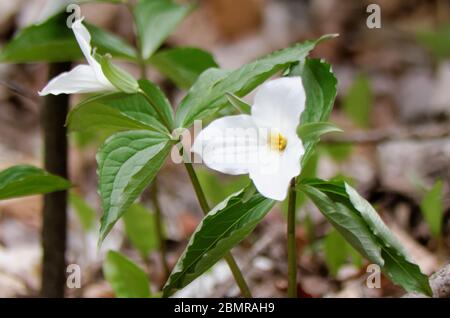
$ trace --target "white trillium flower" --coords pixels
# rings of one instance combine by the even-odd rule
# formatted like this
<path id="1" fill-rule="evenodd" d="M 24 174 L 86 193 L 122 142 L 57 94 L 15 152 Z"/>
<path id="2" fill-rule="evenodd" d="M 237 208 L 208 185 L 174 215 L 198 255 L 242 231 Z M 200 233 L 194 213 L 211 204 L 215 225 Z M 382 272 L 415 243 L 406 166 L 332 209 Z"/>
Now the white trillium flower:
<path id="1" fill-rule="evenodd" d="M 82 18 L 73 23 L 72 28 L 77 41 L 88 63 L 88 64 L 79 65 L 70 71 L 61 74 L 51 80 L 38 94 L 42 96 L 50 94 L 56 95 L 61 94 L 88 93 L 108 91 L 112 91 L 116 90 L 112 83 L 107 79 L 103 73 L 100 63 L 94 58 L 90 43 L 91 39 L 89 32 L 82 23 Z"/>
<path id="2" fill-rule="evenodd" d="M 300 77 L 286 77 L 266 82 L 257 90 L 251 110 L 251 115 L 243 115 L 226 116 L 216 120 L 200 132 L 193 145 L 192 151 L 201 156 L 202 160 L 210 168 L 228 174 L 236 175 L 248 173 L 258 191 L 265 197 L 280 201 L 285 199 L 288 191 L 290 180 L 300 174 L 300 160 L 304 153 L 304 148 L 301 140 L 297 135 L 297 127 L 299 123 L 301 114 L 305 107 L 305 93 Z"/>

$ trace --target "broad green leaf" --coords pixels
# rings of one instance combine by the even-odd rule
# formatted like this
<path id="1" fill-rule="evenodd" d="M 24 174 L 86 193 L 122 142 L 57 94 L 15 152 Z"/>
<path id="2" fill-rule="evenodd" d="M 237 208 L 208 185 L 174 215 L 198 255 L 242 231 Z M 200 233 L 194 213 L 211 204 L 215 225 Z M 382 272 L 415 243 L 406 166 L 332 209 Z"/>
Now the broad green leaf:
<path id="1" fill-rule="evenodd" d="M 202 103 L 204 99 L 202 95 L 206 97 L 217 84 L 222 80 L 227 77 L 230 72 L 222 69 L 216 68 L 210 68 L 201 74 L 195 83 L 191 87 L 188 92 L 188 93 L 182 101 L 180 106 L 178 108 L 175 117 L 175 122 L 177 127 L 180 127 L 179 121 L 180 119 L 180 111 L 181 105 L 185 104 L 189 102 L 191 106 L 193 105 Z M 195 120 L 202 120 L 203 116 L 198 118 L 192 118 L 192 122 Z M 189 111 L 188 106 L 184 106 L 186 109 L 183 111 L 187 112 Z M 193 100 L 190 102 L 187 100 L 189 99 Z M 206 115 L 210 115 L 209 111 Z"/>
<path id="2" fill-rule="evenodd" d="M 139 86 L 136 80 L 127 72 L 112 63 L 110 58 L 107 54 L 106 56 L 100 56 L 99 60 L 101 65 L 102 70 L 105 76 L 118 90 L 128 94 L 138 93 Z"/>
<path id="3" fill-rule="evenodd" d="M 327 122 L 333 107 L 335 98 L 337 93 L 337 81 L 332 71 L 331 65 L 319 59 L 306 59 L 304 63 L 301 63 L 292 70 L 290 75 L 299 75 L 301 76 L 306 95 L 306 106 L 304 111 L 301 116 L 300 127 L 308 124 L 322 122 Z M 319 139 L 315 140 L 311 139 L 304 144 L 305 148 L 305 153 L 302 159 L 302 166 L 306 165 Z"/>
<path id="4" fill-rule="evenodd" d="M 316 122 L 312 123 L 309 123 L 299 126 L 297 130 L 298 135 L 302 140 L 304 144 L 311 141 L 315 141 L 319 140 L 322 135 L 329 133 L 342 132 L 340 128 L 333 124 L 328 122 Z"/>
<path id="5" fill-rule="evenodd" d="M 158 109 L 158 113 L 160 113 L 163 117 L 164 122 L 166 122 L 169 127 L 173 128 L 173 120 L 174 116 L 173 114 L 173 110 L 169 101 L 165 95 L 159 87 L 153 83 L 147 80 L 143 79 L 138 82 L 140 88 L 146 96 L 148 100 L 154 107 Z"/>
<path id="6" fill-rule="evenodd" d="M 417 34 L 417 39 L 423 46 L 429 50 L 438 58 L 444 59 L 450 57 L 450 23 L 441 27 L 434 31 L 422 31 Z"/>
<path id="7" fill-rule="evenodd" d="M 251 106 L 243 100 L 235 95 L 231 93 L 227 93 L 226 95 L 229 102 L 233 107 L 241 113 L 246 114 L 250 114 L 251 112 Z"/>
<path id="8" fill-rule="evenodd" d="M 0 54 L 0 61 L 21 63 L 32 62 L 57 62 L 78 60 L 84 57 L 77 43 L 74 35 L 71 29 L 67 27 L 66 22 L 67 16 L 64 14 L 59 14 L 40 24 L 32 25 L 21 30 L 16 35 L 4 48 Z M 134 49 L 123 41 L 112 34 L 99 28 L 84 23 L 91 32 L 91 46 L 97 48 L 97 53 L 102 54 L 109 53 L 118 58 L 135 59 Z"/>
<path id="9" fill-rule="evenodd" d="M 179 23 L 183 20 L 192 9 L 192 6 L 188 5 L 181 5 L 172 0 L 139 0 L 134 11 L 134 15 L 136 22 L 138 34 L 142 48 L 142 57 L 146 60 L 152 55 L 175 29 Z"/>
<path id="10" fill-rule="evenodd" d="M 5 62 L 16 62 L 18 63 L 44 61 L 49 62 L 70 61 L 79 59 L 82 55 L 72 31 L 66 25 L 66 17 L 64 13 L 51 18 L 44 23 L 27 27 L 18 32 L 14 38 L 5 46 L 0 55 L 0 61 Z"/>
<path id="11" fill-rule="evenodd" d="M 149 281 L 145 272 L 128 258 L 117 252 L 113 251 L 109 251 L 105 259 L 103 266 L 103 271 L 105 278 L 114 290 L 116 297 L 121 298 L 147 298 L 151 296 L 150 291 Z"/>
<path id="12" fill-rule="evenodd" d="M 267 56 L 245 65 L 236 70 L 218 75 L 218 72 L 212 73 L 211 69 L 202 74 L 197 82 L 204 80 L 215 74 L 212 81 L 211 79 L 206 83 L 194 84 L 186 96 L 182 101 L 176 115 L 176 122 L 179 127 L 188 127 L 192 124 L 194 120 L 200 120 L 217 111 L 227 103 L 226 93 L 233 93 L 239 97 L 243 97 L 263 82 L 278 72 L 290 66 L 290 64 L 297 62 L 306 58 L 310 51 L 321 41 L 330 38 L 330 36 L 324 36 L 317 40 L 303 42 L 282 50 L 277 51 Z"/>
<path id="13" fill-rule="evenodd" d="M 57 191 L 61 191 L 69 188 L 72 186 L 70 182 L 58 176 L 53 175 L 41 169 L 27 165 L 15 165 L 0 172 L 0 200 L 38 194 L 43 194 Z"/>
<path id="14" fill-rule="evenodd" d="M 384 266 L 384 270 L 387 276 L 395 283 L 400 285 L 408 291 L 413 291 L 422 293 L 427 295 L 431 295 L 431 290 L 426 276 L 421 273 L 420 269 L 409 256 L 406 251 L 384 223 L 372 206 L 349 185 L 345 184 L 346 193 L 354 207 L 361 215 L 379 241 L 382 248 L 382 256 L 385 262 Z"/>
<path id="15" fill-rule="evenodd" d="M 96 213 L 94 209 L 80 196 L 71 190 L 69 197 L 70 203 L 74 209 L 79 219 L 82 226 L 85 231 L 89 231 L 93 229 L 96 217 Z"/>
<path id="16" fill-rule="evenodd" d="M 306 93 L 306 106 L 304 111 L 301 116 L 301 125 L 309 123 L 320 122 L 325 122 L 329 119 L 337 92 L 337 80 L 333 73 L 331 65 L 322 60 L 316 59 L 306 59 L 304 63 L 299 65 L 299 74 L 302 78 L 302 82 Z M 293 75 L 298 75 L 294 73 Z"/>
<path id="17" fill-rule="evenodd" d="M 367 128 L 370 124 L 370 115 L 373 101 L 372 92 L 369 79 L 365 75 L 359 74 L 352 85 L 349 90 L 343 102 L 343 108 L 348 117 L 353 120 L 357 125 L 363 128 Z"/>
<path id="18" fill-rule="evenodd" d="M 158 240 L 156 234 L 156 226 L 153 212 L 151 212 L 141 205 L 139 204 L 133 204 L 125 213 L 123 217 L 127 236 L 132 244 L 140 253 L 145 259 L 150 252 L 158 248 Z"/>
<path id="19" fill-rule="evenodd" d="M 327 266 L 329 270 L 333 277 L 336 277 L 341 266 L 346 263 L 348 254 L 346 249 L 344 248 L 347 244 L 343 237 L 335 230 L 331 230 L 325 237 L 323 241 L 323 245 L 325 260 Z"/>
<path id="20" fill-rule="evenodd" d="M 299 188 L 304 191 L 349 243 L 364 256 L 373 262 L 381 266 L 384 273 L 395 283 L 401 286 L 406 290 L 430 295 L 431 291 L 428 282 L 428 278 L 422 274 L 419 267 L 411 261 L 405 250 L 369 203 L 357 193 L 354 189 L 344 182 L 328 182 L 317 180 L 303 181 Z"/>
<path id="21" fill-rule="evenodd" d="M 443 203 L 443 185 L 442 181 L 437 181 L 431 189 L 427 192 L 422 200 L 420 205 L 422 213 L 429 227 L 431 232 L 434 237 L 438 237 L 441 235 L 444 210 Z"/>
<path id="22" fill-rule="evenodd" d="M 102 54 L 111 54 L 115 58 L 130 60 L 134 60 L 137 58 L 137 54 L 135 48 L 121 38 L 112 33 L 109 32 L 91 24 L 83 22 L 86 27 L 89 31 L 91 35 L 91 46 L 95 48 L 97 53 Z"/>
<path id="23" fill-rule="evenodd" d="M 77 105 L 69 114 L 67 122 L 71 130 L 83 132 L 88 131 L 96 131 L 103 129 L 114 131 L 129 130 L 137 130 L 141 129 L 165 132 L 167 131 L 163 124 L 157 119 L 157 114 L 141 94 L 112 93 L 89 98 Z"/>
<path id="24" fill-rule="evenodd" d="M 405 258 L 409 260 L 409 256 L 408 256 L 406 251 L 399 241 L 395 237 L 369 202 L 359 195 L 356 190 L 346 183 L 344 183 L 345 187 L 346 193 L 350 201 L 353 206 L 361 215 L 369 227 L 377 237 L 381 239 L 386 246 L 394 248 L 398 254 L 401 254 Z"/>
<path id="25" fill-rule="evenodd" d="M 117 133 L 111 136 L 99 150 L 97 154 L 99 185 L 99 191 L 101 196 L 103 211 L 103 216 L 101 221 L 100 236 L 100 242 L 103 241 L 115 223 L 131 205 L 145 188 L 153 179 L 160 169 L 171 149 L 172 143 L 166 136 L 156 132 L 135 130 Z"/>
<path id="26" fill-rule="evenodd" d="M 302 184 L 300 188 L 314 203 L 330 222 L 343 236 L 349 243 L 357 249 L 360 253 L 371 261 L 381 266 L 385 263 L 381 255 L 381 248 L 378 244 L 376 239 L 362 218 L 343 203 L 335 201 L 330 197 L 330 193 L 336 195 L 332 188 L 327 191 L 326 192 L 316 186 L 312 186 L 308 184 Z M 338 188 L 336 191 L 343 190 Z"/>
<path id="27" fill-rule="evenodd" d="M 185 89 L 190 88 L 200 75 L 204 71 L 210 68 L 218 66 L 211 54 L 203 50 L 196 48 L 185 47 L 183 48 L 176 48 L 165 50 L 158 52 L 151 57 L 149 61 L 158 71 L 170 79 L 179 87 Z"/>
<path id="28" fill-rule="evenodd" d="M 258 194 L 253 195 L 250 199 L 243 203 L 242 199 L 245 191 L 243 190 L 232 195 L 220 203 L 207 214 L 191 237 L 187 247 L 174 268 L 163 290 L 163 297 L 169 296 L 179 289 L 183 288 L 206 271 L 220 259 L 231 249 L 251 233 L 256 226 L 275 204 L 275 201 L 265 198 Z"/>

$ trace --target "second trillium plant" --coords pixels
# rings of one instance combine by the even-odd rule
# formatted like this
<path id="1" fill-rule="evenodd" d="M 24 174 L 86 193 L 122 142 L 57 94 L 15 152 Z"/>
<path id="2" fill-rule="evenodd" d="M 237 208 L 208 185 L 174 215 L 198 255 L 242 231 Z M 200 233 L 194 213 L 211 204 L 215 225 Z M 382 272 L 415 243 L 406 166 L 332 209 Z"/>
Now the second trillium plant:
<path id="1" fill-rule="evenodd" d="M 107 93 L 94 96 L 76 106 L 69 115 L 68 124 L 74 130 L 88 130 L 105 128 L 112 133 L 97 153 L 100 197 L 103 209 L 101 224 L 100 241 L 104 239 L 114 225 L 154 180 L 170 153 L 171 148 L 179 144 L 172 131 L 180 129 L 189 129 L 195 120 L 215 118 L 196 138 L 192 149 L 212 169 L 228 174 L 248 174 L 252 183 L 226 198 L 216 206 L 211 208 L 191 163 L 184 163 L 199 202 L 206 215 L 195 231 L 162 289 L 162 295 L 167 298 L 200 276 L 222 258 L 226 260 L 243 295 L 251 297 L 251 290 L 230 251 L 249 235 L 276 203 L 289 197 L 288 230 L 289 296 L 296 297 L 297 283 L 296 275 L 295 216 L 296 211 L 295 198 L 298 192 L 305 193 L 337 230 L 353 247 L 371 262 L 378 264 L 390 279 L 407 290 L 430 294 L 427 278 L 410 258 L 370 204 L 348 185 L 340 181 L 303 178 L 302 173 L 322 134 L 337 130 L 327 121 L 335 100 L 337 82 L 329 65 L 325 61 L 307 58 L 317 44 L 335 36 L 326 36 L 313 41 L 306 41 L 275 52 L 231 71 L 220 69 L 207 58 L 197 59 L 203 67 L 201 75 L 197 74 L 176 112 L 161 89 L 144 77 L 138 81 L 95 54 L 91 46 L 91 36 L 80 20 L 72 26 L 75 37 L 88 63 L 59 76 L 49 82 L 40 94 Z M 148 34 L 147 25 L 153 28 L 161 23 L 178 21 L 189 11 L 169 0 L 140 0 L 133 13 L 140 36 Z M 244 104 L 240 99 L 256 89 L 253 106 L 242 114 L 220 117 L 221 109 L 233 110 L 229 97 Z M 130 58 L 144 70 L 148 63 L 156 63 L 140 47 Z M 139 39 L 143 47 L 158 47 L 162 41 L 151 43 L 153 38 L 144 36 Z M 177 24 L 161 28 L 160 38 L 164 38 Z M 169 12 L 173 13 L 173 19 L 160 19 Z M 177 55 L 165 53 L 166 60 Z M 158 4 L 164 4 L 162 11 L 158 11 Z M 186 55 L 195 51 L 184 49 Z M 186 74 L 186 72 L 169 72 L 173 74 Z M 188 83 L 188 77 L 179 82 Z"/>
<path id="2" fill-rule="evenodd" d="M 91 47 L 91 36 L 89 32 L 82 23 L 82 18 L 74 22 L 72 26 L 73 32 L 81 50 L 88 63 L 76 67 L 69 72 L 64 73 L 52 79 L 38 94 L 42 96 L 50 94 L 56 95 L 61 94 L 91 93 L 116 90 L 112 83 L 107 79 L 103 72 L 100 64 L 96 59 L 93 51 Z"/>

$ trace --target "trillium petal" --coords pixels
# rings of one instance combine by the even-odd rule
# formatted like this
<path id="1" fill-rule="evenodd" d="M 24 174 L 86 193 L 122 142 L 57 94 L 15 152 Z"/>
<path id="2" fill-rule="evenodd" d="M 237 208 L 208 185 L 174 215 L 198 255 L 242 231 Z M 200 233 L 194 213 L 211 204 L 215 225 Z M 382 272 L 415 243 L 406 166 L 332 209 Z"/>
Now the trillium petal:
<path id="1" fill-rule="evenodd" d="M 72 29 L 73 31 L 79 46 L 83 53 L 88 63 L 93 69 L 95 76 L 99 82 L 106 86 L 111 86 L 112 89 L 113 87 L 112 85 L 103 73 L 100 63 L 95 59 L 92 53 L 92 49 L 90 44 L 91 40 L 90 34 L 86 27 L 82 23 L 82 19 L 77 19 L 72 25 Z"/>
<path id="2" fill-rule="evenodd" d="M 265 158 L 265 160 L 259 162 L 259 165 L 251 167 L 249 175 L 258 191 L 264 196 L 276 200 L 281 201 L 285 199 L 287 195 L 289 184 L 292 179 L 300 174 L 300 160 L 304 152 L 303 144 L 299 138 L 294 134 L 287 137 L 288 141 L 287 146 L 283 152 L 277 152 L 269 149 L 268 147 L 264 148 L 260 148 L 260 152 L 265 152 L 265 154 L 261 154 L 259 158 Z"/>
<path id="3" fill-rule="evenodd" d="M 286 134 L 294 132 L 299 124 L 301 114 L 305 107 L 306 96 L 304 90 L 300 77 L 285 77 L 269 81 L 260 86 L 255 95 L 254 102 L 252 109 L 252 116 L 256 124 L 261 127 L 266 127 L 275 128 Z"/>
<path id="4" fill-rule="evenodd" d="M 103 91 L 108 90 L 108 87 L 106 87 L 101 83 L 96 78 L 94 70 L 90 66 L 86 65 L 80 65 L 68 72 L 63 73 L 52 79 L 38 94 L 42 96 L 50 94 L 56 95 L 61 94 L 88 93 Z"/>
<path id="5" fill-rule="evenodd" d="M 201 156 L 204 163 L 210 168 L 224 173 L 236 175 L 248 173 L 250 165 L 255 165 L 257 160 L 256 156 L 259 141 L 257 128 L 250 115 L 237 115 L 235 116 L 227 116 L 214 121 L 199 133 L 192 148 L 193 152 Z"/>

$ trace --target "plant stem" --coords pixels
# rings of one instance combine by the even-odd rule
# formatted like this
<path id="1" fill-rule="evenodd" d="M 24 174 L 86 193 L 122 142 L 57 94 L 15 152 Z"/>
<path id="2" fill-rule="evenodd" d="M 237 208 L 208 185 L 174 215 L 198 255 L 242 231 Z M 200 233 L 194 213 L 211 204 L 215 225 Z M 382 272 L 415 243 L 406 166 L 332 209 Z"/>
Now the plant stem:
<path id="1" fill-rule="evenodd" d="M 167 262 L 166 247 L 164 234 L 163 227 L 162 213 L 158 197 L 158 187 L 157 178 L 155 178 L 152 188 L 150 190 L 151 197 L 152 199 L 155 212 L 156 234 L 158 239 L 161 264 L 163 265 L 164 277 L 163 282 L 167 279 L 170 273 L 170 269 Z"/>
<path id="2" fill-rule="evenodd" d="M 290 185 L 289 192 L 289 204 L 288 208 L 287 229 L 288 253 L 288 298 L 297 298 L 297 261 L 296 238 L 295 234 L 296 222 L 296 199 L 295 182 L 295 178 L 293 178 Z"/>
<path id="3" fill-rule="evenodd" d="M 231 253 L 232 252 L 227 252 L 224 257 L 229 267 L 240 290 L 243 297 L 248 298 L 252 297 L 250 290 L 234 258 Z M 188 160 L 184 160 L 184 164 L 186 168 L 200 205 L 205 215 L 210 211 L 210 208 L 206 198 L 195 171 L 192 165 Z"/>
<path id="4" fill-rule="evenodd" d="M 140 69 L 140 75 L 142 79 L 146 79 L 146 72 L 147 74 L 145 59 L 143 58 L 142 51 L 142 45 L 139 34 L 138 35 L 138 30 L 134 16 L 134 4 L 128 1 L 124 2 L 126 6 L 132 17 L 133 24 L 133 28 L 135 36 L 136 47 L 138 64 Z"/>
<path id="5" fill-rule="evenodd" d="M 156 112 L 159 118 L 163 123 L 164 125 L 168 130 L 170 133 L 173 129 L 172 126 L 166 119 L 160 108 L 153 104 L 152 100 L 151 99 L 144 91 L 140 89 L 139 91 L 144 97 L 150 105 Z"/>
<path id="6" fill-rule="evenodd" d="M 156 233 L 158 240 L 160 259 L 163 269 L 164 281 L 170 276 L 170 269 L 167 261 L 167 257 L 165 239 L 163 228 L 163 216 L 158 197 L 158 181 L 156 176 L 153 185 L 150 189 L 151 200 L 152 200 L 155 212 Z M 147 79 L 147 67 L 146 62 L 142 54 L 142 45 L 134 16 L 134 5 L 128 1 L 124 1 L 132 17 L 134 31 L 136 44 L 136 48 L 139 68 L 140 68 L 140 75 L 142 79 Z M 145 92 L 142 92 L 142 94 L 153 108 L 169 130 L 172 129 L 165 119 L 164 115 L 160 112 L 159 108 L 155 106 Z"/>
<path id="7" fill-rule="evenodd" d="M 43 262 L 41 296 L 48 298 L 63 298 L 66 282 L 66 262 L 65 257 L 67 228 L 67 191 L 60 191 L 44 195 L 42 236 L 43 256 Z M 65 125 L 66 118 L 69 106 L 69 95 L 47 95 L 45 99 L 42 116 L 42 122 L 44 134 L 44 166 L 47 171 L 51 173 L 62 177 L 67 178 L 67 133 Z M 49 72 L 49 78 L 53 78 L 57 75 L 70 70 L 71 63 L 55 63 L 50 65 Z"/>

